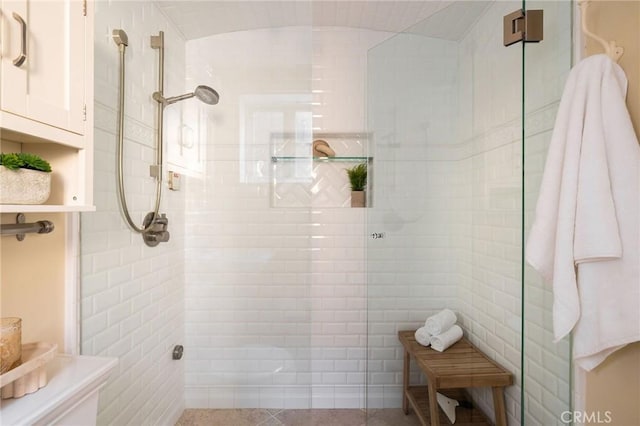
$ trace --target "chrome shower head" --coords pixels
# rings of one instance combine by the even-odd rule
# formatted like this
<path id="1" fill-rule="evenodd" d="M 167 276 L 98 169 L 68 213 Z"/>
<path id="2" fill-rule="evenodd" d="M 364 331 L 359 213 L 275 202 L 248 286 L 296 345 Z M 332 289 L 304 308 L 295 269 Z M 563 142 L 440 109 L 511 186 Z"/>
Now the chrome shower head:
<path id="1" fill-rule="evenodd" d="M 207 86 L 201 85 L 197 86 L 194 92 L 182 95 L 172 97 L 168 98 L 164 98 L 158 91 L 153 94 L 153 99 L 164 104 L 166 106 L 183 100 L 192 98 L 193 97 L 197 97 L 201 101 L 207 104 L 212 105 L 217 104 L 219 100 L 219 96 L 217 92 L 213 89 Z"/>

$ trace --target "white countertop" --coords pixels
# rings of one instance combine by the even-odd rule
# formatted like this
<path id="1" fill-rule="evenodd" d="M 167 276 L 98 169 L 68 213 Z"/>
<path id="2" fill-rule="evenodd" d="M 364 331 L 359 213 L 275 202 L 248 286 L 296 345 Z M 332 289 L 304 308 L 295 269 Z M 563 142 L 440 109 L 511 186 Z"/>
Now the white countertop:
<path id="1" fill-rule="evenodd" d="M 34 393 L 15 399 L 0 400 L 0 422 L 3 426 L 33 424 L 45 420 L 55 413 L 61 410 L 65 411 L 87 395 L 103 386 L 108 378 L 109 373 L 118 363 L 117 358 L 112 358 L 85 356 L 73 356 L 60 354 L 47 364 L 47 370 L 48 384 Z"/>

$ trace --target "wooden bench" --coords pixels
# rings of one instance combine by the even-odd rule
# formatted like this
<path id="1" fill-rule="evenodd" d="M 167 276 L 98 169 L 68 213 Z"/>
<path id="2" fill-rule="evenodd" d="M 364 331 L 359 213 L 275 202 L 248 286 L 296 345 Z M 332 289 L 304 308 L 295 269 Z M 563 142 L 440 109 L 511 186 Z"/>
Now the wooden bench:
<path id="1" fill-rule="evenodd" d="M 496 422 L 496 426 L 507 426 L 504 387 L 512 385 L 513 381 L 512 374 L 490 359 L 464 338 L 443 352 L 437 352 L 429 347 L 425 347 L 417 343 L 414 336 L 415 330 L 398 331 L 399 339 L 404 348 L 403 387 L 403 410 L 407 415 L 411 404 L 423 426 L 429 425 L 438 426 L 442 423 L 450 424 L 447 417 L 438 407 L 436 391 L 457 400 L 464 399 L 465 393 L 461 388 L 484 387 L 492 387 Z M 473 408 L 457 414 L 456 424 L 491 424 L 481 411 Z M 426 376 L 428 386 L 410 386 L 409 381 L 411 356 L 415 359 L 417 365 Z"/>

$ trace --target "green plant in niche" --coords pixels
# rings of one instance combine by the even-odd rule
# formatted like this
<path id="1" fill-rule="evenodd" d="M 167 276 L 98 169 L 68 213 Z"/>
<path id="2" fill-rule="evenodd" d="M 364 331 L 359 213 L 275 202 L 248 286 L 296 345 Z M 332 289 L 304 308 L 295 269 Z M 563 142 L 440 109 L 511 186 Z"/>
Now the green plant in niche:
<path id="1" fill-rule="evenodd" d="M 351 186 L 352 191 L 364 191 L 366 186 L 367 180 L 367 163 L 361 163 L 349 169 L 346 169 Z"/>
<path id="2" fill-rule="evenodd" d="M 1 165 L 10 170 L 16 170 L 21 168 L 45 172 L 51 172 L 51 167 L 49 163 L 38 155 L 27 153 L 0 153 L 0 165 Z"/>

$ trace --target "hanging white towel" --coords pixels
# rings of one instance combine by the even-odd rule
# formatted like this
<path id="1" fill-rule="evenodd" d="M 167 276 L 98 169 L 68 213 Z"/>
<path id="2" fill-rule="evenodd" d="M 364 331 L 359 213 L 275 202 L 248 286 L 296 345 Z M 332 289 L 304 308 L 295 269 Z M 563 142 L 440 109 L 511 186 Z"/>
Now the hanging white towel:
<path id="1" fill-rule="evenodd" d="M 424 326 L 416 330 L 415 334 L 414 335 L 416 340 L 420 345 L 428 347 L 430 343 L 432 336 L 427 330 Z"/>
<path id="2" fill-rule="evenodd" d="M 445 309 L 428 318 L 425 323 L 425 326 L 427 330 L 432 336 L 440 334 L 452 327 L 457 321 L 456 313 L 449 309 Z"/>
<path id="3" fill-rule="evenodd" d="M 458 341 L 463 337 L 463 331 L 458 325 L 454 325 L 440 335 L 434 336 L 431 339 L 431 348 L 439 352 L 442 352 L 454 344 Z"/>
<path id="4" fill-rule="evenodd" d="M 570 73 L 560 105 L 548 153 L 533 225 L 527 242 L 526 259 L 547 281 L 553 283 L 554 300 L 553 305 L 554 336 L 557 342 L 573 330 L 573 357 L 582 368 L 591 370 L 616 350 L 629 343 L 640 340 L 640 226 L 640 148 L 625 103 L 627 81 L 622 69 L 606 55 L 595 55 L 582 60 Z"/>

